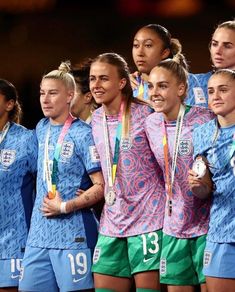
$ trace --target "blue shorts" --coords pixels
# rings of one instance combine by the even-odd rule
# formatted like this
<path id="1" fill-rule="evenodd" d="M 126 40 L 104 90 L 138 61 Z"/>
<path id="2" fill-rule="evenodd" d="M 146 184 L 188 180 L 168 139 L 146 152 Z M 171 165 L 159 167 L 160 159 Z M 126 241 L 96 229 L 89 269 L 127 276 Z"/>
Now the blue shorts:
<path id="1" fill-rule="evenodd" d="M 218 243 L 208 242 L 207 241 L 206 246 L 204 253 L 203 270 L 204 275 L 210 277 L 225 278 L 229 278 L 234 279 L 235 277 L 235 243 Z"/>
<path id="2" fill-rule="evenodd" d="M 9 287 L 18 287 L 19 283 L 19 279 L 21 267 L 21 263 L 22 259 L 17 259 L 11 258 L 13 259 L 1 259 L 0 262 L 0 288 Z"/>
<path id="3" fill-rule="evenodd" d="M 32 291 L 55 292 L 59 291 L 63 292 L 90 289 L 94 287 L 93 279 L 91 271 L 91 266 L 92 250 L 88 249 L 74 250 L 46 249 L 27 246 L 25 252 L 24 259 L 23 257 L 19 286 L 19 290 L 26 291 Z"/>

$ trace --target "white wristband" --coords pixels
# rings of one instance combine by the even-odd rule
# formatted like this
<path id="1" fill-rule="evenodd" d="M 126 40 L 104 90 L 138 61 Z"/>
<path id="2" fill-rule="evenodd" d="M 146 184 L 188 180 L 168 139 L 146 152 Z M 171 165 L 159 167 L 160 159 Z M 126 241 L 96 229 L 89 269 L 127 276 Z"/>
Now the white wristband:
<path id="1" fill-rule="evenodd" d="M 60 209 L 60 213 L 62 214 L 66 214 L 67 213 L 66 210 L 66 202 L 61 202 Z"/>

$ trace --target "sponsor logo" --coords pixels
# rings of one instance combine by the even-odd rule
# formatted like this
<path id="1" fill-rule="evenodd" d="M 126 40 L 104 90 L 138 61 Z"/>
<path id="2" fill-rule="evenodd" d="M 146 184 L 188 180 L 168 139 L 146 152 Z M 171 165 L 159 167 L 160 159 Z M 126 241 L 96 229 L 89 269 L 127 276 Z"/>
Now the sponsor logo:
<path id="1" fill-rule="evenodd" d="M 191 141 L 188 139 L 184 139 L 186 140 L 180 140 L 179 145 L 179 151 L 180 155 L 188 155 L 190 154 L 192 150 Z"/>
<path id="2" fill-rule="evenodd" d="M 63 142 L 61 152 L 61 157 L 65 158 L 66 159 L 70 158 L 72 156 L 74 148 L 74 143 L 72 142 Z"/>
<path id="3" fill-rule="evenodd" d="M 100 161 L 100 158 L 97 150 L 95 146 L 89 146 L 89 149 L 92 162 L 95 163 Z"/>
<path id="4" fill-rule="evenodd" d="M 147 259 L 145 257 L 143 260 L 144 264 L 145 263 L 149 261 L 155 259 L 152 257 Z"/>
<path id="5" fill-rule="evenodd" d="M 75 279 L 74 277 L 73 282 L 76 283 L 86 278 L 86 276 L 83 277 L 78 279 Z"/>
<path id="6" fill-rule="evenodd" d="M 12 273 L 11 278 L 12 279 L 19 278 L 20 275 L 13 275 Z"/>

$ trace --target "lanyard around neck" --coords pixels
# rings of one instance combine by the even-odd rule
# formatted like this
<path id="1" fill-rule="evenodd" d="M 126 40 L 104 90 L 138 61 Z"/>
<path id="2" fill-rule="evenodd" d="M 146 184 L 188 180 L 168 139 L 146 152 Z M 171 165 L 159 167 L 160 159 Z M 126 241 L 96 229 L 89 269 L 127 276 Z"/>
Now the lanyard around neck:
<path id="1" fill-rule="evenodd" d="M 180 136 L 183 124 L 183 119 L 185 112 L 185 108 L 186 107 L 181 104 L 179 112 L 177 117 L 175 135 L 174 145 L 173 149 L 173 153 L 171 171 L 171 175 L 170 177 L 169 160 L 169 148 L 168 143 L 166 126 L 164 120 L 162 128 L 163 132 L 163 144 L 164 156 L 165 168 L 166 182 L 168 199 L 169 199 L 171 207 L 169 208 L 172 208 L 172 190 L 174 181 L 176 165 L 177 161 L 178 151 L 180 139 Z M 169 211 L 170 215 L 172 210 L 169 210 L 170 212 Z"/>
<path id="2" fill-rule="evenodd" d="M 55 149 L 54 156 L 52 164 L 52 173 L 51 170 L 49 156 L 49 144 L 50 130 L 51 126 L 49 123 L 49 125 L 46 136 L 45 142 L 45 146 L 44 157 L 45 155 L 44 161 L 45 169 L 44 169 L 46 181 L 47 181 L 47 186 L 49 197 L 49 198 L 53 198 L 55 197 L 56 189 L 57 178 L 58 168 L 58 162 L 64 138 L 68 131 L 72 123 L 73 119 L 74 118 L 70 115 L 69 115 L 64 124 L 60 133 Z"/>
<path id="3" fill-rule="evenodd" d="M 105 149 L 106 161 L 108 180 L 108 184 L 109 188 L 113 188 L 114 183 L 116 176 L 117 166 L 118 162 L 121 137 L 123 136 L 122 132 L 124 123 L 125 123 L 125 118 L 123 113 L 124 111 L 124 102 L 121 103 L 120 111 L 118 117 L 118 123 L 115 140 L 114 155 L 112 163 L 111 160 L 111 150 L 110 139 L 108 131 L 107 121 L 106 116 L 104 111 L 103 114 L 103 125 L 104 135 Z"/>

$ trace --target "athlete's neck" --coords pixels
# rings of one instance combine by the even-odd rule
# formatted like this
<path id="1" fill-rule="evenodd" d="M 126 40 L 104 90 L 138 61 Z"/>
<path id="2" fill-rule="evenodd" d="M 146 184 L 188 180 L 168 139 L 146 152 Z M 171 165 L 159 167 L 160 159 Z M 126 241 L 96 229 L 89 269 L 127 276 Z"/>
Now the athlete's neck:
<path id="1" fill-rule="evenodd" d="M 110 103 L 106 104 L 102 104 L 104 110 L 106 115 L 115 115 L 119 114 L 121 105 L 121 101 L 123 100 L 120 99 L 116 99 L 114 100 Z"/>
<path id="2" fill-rule="evenodd" d="M 176 104 L 178 105 L 174 105 L 176 106 L 168 112 L 164 112 L 162 113 L 165 121 L 173 121 L 177 120 L 178 115 L 180 110 L 180 105 L 182 104 Z"/>
<path id="3" fill-rule="evenodd" d="M 86 107 L 85 107 L 83 111 L 79 114 L 79 118 L 84 121 L 86 121 L 91 115 L 91 110 L 90 106 Z"/>
<path id="4" fill-rule="evenodd" d="M 71 113 L 67 112 L 65 113 L 64 113 L 61 115 L 57 117 L 52 117 L 48 118 L 50 119 L 50 123 L 53 125 L 63 125 L 69 116 L 70 114 Z"/>
<path id="5" fill-rule="evenodd" d="M 0 131 L 2 131 L 4 127 L 7 123 L 9 121 L 8 116 L 8 115 L 5 116 L 4 114 L 4 116 L 0 118 Z"/>
<path id="6" fill-rule="evenodd" d="M 219 115 L 217 116 L 218 122 L 221 127 L 228 127 L 235 124 L 235 113 L 234 111 L 224 117 Z"/>

